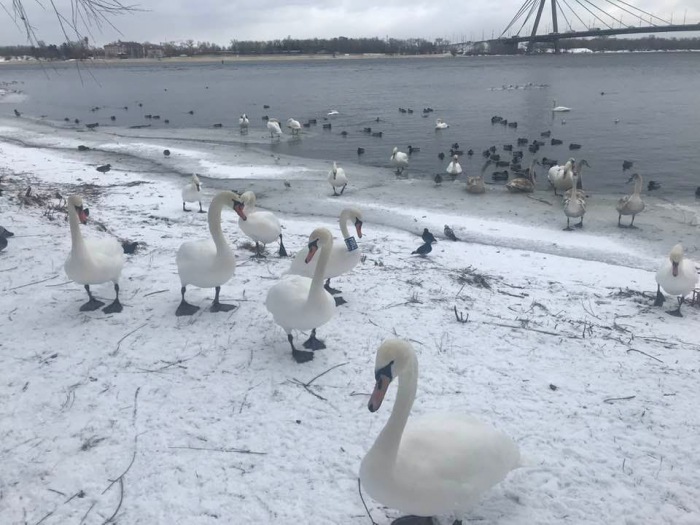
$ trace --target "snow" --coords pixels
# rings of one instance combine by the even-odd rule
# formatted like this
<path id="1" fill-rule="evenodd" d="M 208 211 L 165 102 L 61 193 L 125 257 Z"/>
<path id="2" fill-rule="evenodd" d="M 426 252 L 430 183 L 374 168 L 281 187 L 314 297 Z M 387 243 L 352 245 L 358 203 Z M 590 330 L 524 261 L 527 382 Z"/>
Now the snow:
<path id="1" fill-rule="evenodd" d="M 174 253 L 183 241 L 207 237 L 206 215 L 181 212 L 180 184 L 157 154 L 171 143 L 159 142 L 145 170 L 115 167 L 104 176 L 94 170 L 103 153 L 78 156 L 71 138 L 61 131 L 40 148 L 0 141 L 0 224 L 16 233 L 0 257 L 0 524 L 63 523 L 101 524 L 114 514 L 118 523 L 140 524 L 297 523 L 368 524 L 357 490 L 358 464 L 387 419 L 397 389 L 392 385 L 382 410 L 371 415 L 365 405 L 373 384 L 375 349 L 384 338 L 398 336 L 413 340 L 421 370 L 414 414 L 442 411 L 469 412 L 514 437 L 528 463 L 487 494 L 465 519 L 488 524 L 700 524 L 700 458 L 695 454 L 700 427 L 700 342 L 697 337 L 700 311 L 686 303 L 681 320 L 652 307 L 655 269 L 677 236 L 697 237 L 697 227 L 676 221 L 671 243 L 658 223 L 669 222 L 667 209 L 652 205 L 635 240 L 595 222 L 582 235 L 560 232 L 561 224 L 526 224 L 535 211 L 522 210 L 517 218 L 501 209 L 494 219 L 487 208 L 502 197 L 509 207 L 530 200 L 492 193 L 481 199 L 432 188 L 427 181 L 382 181 L 382 169 L 345 166 L 351 183 L 343 198 L 331 198 L 326 167 L 308 162 L 292 170 L 298 177 L 287 191 L 281 183 L 293 161 L 281 158 L 277 181 L 262 167 L 259 178 L 246 178 L 244 169 L 269 166 L 269 155 L 236 150 L 229 169 L 240 178 L 226 183 L 256 190 L 260 207 L 271 209 L 281 218 L 287 249 L 303 249 L 312 228 L 325 225 L 340 239 L 336 216 L 345 205 L 360 206 L 365 220 L 360 246 L 367 259 L 350 275 L 333 281 L 348 302 L 317 334 L 327 345 L 310 364 L 295 364 L 285 337 L 264 307 L 265 294 L 292 261 L 278 258 L 272 246 L 263 262 L 254 260 L 232 210 L 223 213 L 223 229 L 238 258 L 235 276 L 222 290 L 222 301 L 240 305 L 233 313 L 208 313 L 214 290 L 190 289 L 187 300 L 203 308 L 192 318 L 175 318 L 180 296 Z M 18 196 L 31 183 L 34 195 L 81 191 L 91 214 L 84 236 L 99 236 L 98 221 L 114 236 L 146 243 L 128 258 L 120 282 L 123 314 L 81 313 L 85 290 L 66 279 L 62 266 L 71 246 L 68 225 L 61 213 L 45 213 L 45 206 L 19 206 Z M 426 225 L 440 238 L 429 258 L 410 257 Z M 376 522 L 383 525 L 401 514 L 365 497 Z M 208 151 L 182 158 L 226 165 L 220 153 Z M 445 222 L 469 242 L 450 242 L 439 235 Z M 111 302 L 113 289 L 109 284 L 93 287 L 97 298 Z M 208 204 L 221 182 L 211 178 L 202 186 Z M 27 142 L 28 134 L 6 126 L 0 133 Z M 450 198 L 471 203 L 466 212 L 443 205 Z M 108 144 L 105 135 L 85 133 L 83 139 Z M 453 308 L 470 317 L 465 325 L 456 321 Z M 338 364 L 306 389 L 299 386 Z M 698 249 L 685 242 L 692 258 Z"/>

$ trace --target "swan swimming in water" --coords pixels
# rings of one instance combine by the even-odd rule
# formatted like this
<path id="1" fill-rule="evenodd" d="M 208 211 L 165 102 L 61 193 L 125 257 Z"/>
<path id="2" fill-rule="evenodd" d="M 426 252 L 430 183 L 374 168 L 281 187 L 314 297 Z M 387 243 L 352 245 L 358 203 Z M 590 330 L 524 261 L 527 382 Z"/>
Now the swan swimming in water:
<path id="1" fill-rule="evenodd" d="M 323 288 L 333 295 L 341 294 L 341 291 L 330 287 L 330 280 L 350 272 L 360 263 L 362 255 L 354 236 L 349 233 L 347 223 L 352 221 L 358 238 L 362 238 L 362 214 L 360 210 L 352 208 L 341 210 L 339 222 L 343 243 L 334 243 L 330 252 L 329 261 L 323 277 L 327 280 Z M 314 259 L 309 263 L 305 262 L 305 250 L 300 250 L 296 255 L 287 273 L 288 274 L 312 277 L 316 267 L 318 259 Z M 341 297 L 334 298 L 337 307 L 347 302 Z"/>
<path id="2" fill-rule="evenodd" d="M 641 213 L 645 208 L 645 204 L 641 197 L 641 192 L 643 180 L 641 176 L 637 173 L 634 173 L 627 182 L 632 182 L 633 180 L 635 184 L 631 194 L 620 199 L 616 207 L 619 215 L 618 220 L 618 227 L 623 227 L 621 224 L 621 217 L 624 215 L 632 215 L 631 224 L 627 227 L 634 228 L 634 220 L 637 214 Z"/>
<path id="3" fill-rule="evenodd" d="M 286 275 L 269 290 L 265 304 L 277 324 L 284 329 L 291 347 L 293 358 L 299 363 L 310 361 L 314 356 L 313 351 L 325 348 L 325 344 L 316 338 L 316 329 L 329 321 L 335 313 L 336 305 L 332 295 L 323 288 L 323 281 L 333 245 L 333 236 L 327 228 L 318 228 L 309 235 L 308 250 L 304 260 L 306 264 L 310 263 L 320 249 L 319 259 L 312 278 L 296 275 Z M 311 335 L 303 346 L 312 352 L 299 350 L 294 346 L 292 333 L 293 329 L 302 330 L 311 330 Z"/>
<path id="4" fill-rule="evenodd" d="M 436 119 L 435 129 L 438 130 L 448 129 L 449 125 L 445 122 L 443 118 L 442 119 L 441 117 Z"/>
<path id="5" fill-rule="evenodd" d="M 436 413 L 408 419 L 416 396 L 418 381 L 418 362 L 411 343 L 400 339 L 388 339 L 382 343 L 377 352 L 374 372 L 375 386 L 368 404 L 369 412 L 377 412 L 391 383 L 398 376 L 399 385 L 391 416 L 362 461 L 359 472 L 361 484 L 374 499 L 385 505 L 413 515 L 400 519 L 402 524 L 426 524 L 418 516 L 428 517 L 451 512 L 455 514 L 455 524 L 461 525 L 463 514 L 477 502 L 480 495 L 504 479 L 510 471 L 520 466 L 520 453 L 518 447 L 511 438 L 474 417 L 455 413 Z"/>
<path id="6" fill-rule="evenodd" d="M 80 306 L 80 311 L 94 311 L 105 304 L 94 298 L 89 286 L 113 281 L 116 296 L 113 302 L 103 309 L 104 313 L 118 313 L 124 310 L 119 300 L 119 279 L 124 263 L 124 252 L 122 247 L 115 238 L 96 238 L 84 239 L 81 233 L 80 224 L 86 224 L 89 210 L 83 208 L 83 202 L 81 196 L 73 195 L 67 199 L 67 206 L 72 244 L 70 253 L 64 265 L 64 269 L 68 278 L 84 286 L 89 298 L 88 302 Z"/>
<path id="7" fill-rule="evenodd" d="M 557 106 L 557 101 L 553 99 L 553 103 L 551 111 L 554 112 L 570 112 L 572 109 L 564 106 Z"/>
<path id="8" fill-rule="evenodd" d="M 392 165 L 396 167 L 396 174 L 398 175 L 402 174 L 405 168 L 408 167 L 409 162 L 409 158 L 407 154 L 399 151 L 397 147 L 394 147 L 392 154 L 390 158 Z"/>
<path id="9" fill-rule="evenodd" d="M 695 266 L 692 261 L 684 257 L 684 252 L 681 244 L 676 244 L 657 272 L 656 276 L 657 286 L 657 294 L 654 306 L 662 306 L 665 300 L 661 290 L 662 289 L 667 293 L 677 296 L 678 302 L 678 308 L 667 313 L 682 318 L 681 309 L 685 296 L 693 292 L 698 282 L 699 277 Z"/>
<path id="10" fill-rule="evenodd" d="M 232 191 L 222 191 L 215 196 L 210 205 L 208 213 L 208 223 L 211 239 L 184 242 L 177 251 L 176 261 L 181 284 L 181 302 L 176 311 L 176 316 L 191 316 L 200 308 L 185 301 L 186 286 L 191 285 L 201 288 L 215 288 L 215 298 L 210 309 L 211 312 L 231 311 L 236 306 L 223 304 L 219 300 L 220 288 L 230 280 L 234 273 L 236 264 L 235 257 L 222 232 L 221 223 L 221 213 L 224 205 L 232 207 L 241 218 L 246 217 L 243 209 L 244 205 L 240 196 Z"/>
<path id="11" fill-rule="evenodd" d="M 199 203 L 199 213 L 204 213 L 201 202 L 201 185 L 197 174 L 193 174 L 190 182 L 184 186 L 181 193 L 183 204 L 183 211 L 187 212 L 191 211 L 186 208 L 186 202 L 195 202 Z"/>

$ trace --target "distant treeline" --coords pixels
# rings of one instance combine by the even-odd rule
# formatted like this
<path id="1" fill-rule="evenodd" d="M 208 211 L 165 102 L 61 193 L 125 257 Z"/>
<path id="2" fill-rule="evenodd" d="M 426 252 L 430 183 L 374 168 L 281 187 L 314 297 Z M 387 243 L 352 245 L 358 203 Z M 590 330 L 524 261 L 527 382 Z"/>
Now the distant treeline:
<path id="1" fill-rule="evenodd" d="M 662 38 L 652 35 L 644 37 L 631 39 L 627 39 L 610 37 L 598 37 L 590 39 L 568 39 L 560 40 L 560 45 L 561 49 L 587 48 L 593 51 L 654 51 L 677 50 L 700 50 L 700 37 L 688 38 Z M 551 47 L 551 45 L 543 44 L 537 48 Z"/>

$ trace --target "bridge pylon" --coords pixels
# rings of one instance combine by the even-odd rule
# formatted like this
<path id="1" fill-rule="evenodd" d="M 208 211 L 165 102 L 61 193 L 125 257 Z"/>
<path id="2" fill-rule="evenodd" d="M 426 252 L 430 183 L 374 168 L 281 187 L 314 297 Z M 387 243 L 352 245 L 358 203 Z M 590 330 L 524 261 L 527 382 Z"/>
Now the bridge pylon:
<path id="1" fill-rule="evenodd" d="M 536 41 L 536 37 L 543 10 L 548 0 L 537 0 L 539 4 L 535 20 L 533 24 L 530 40 L 528 43 L 526 53 L 530 54 L 533 52 Z M 549 0 L 551 4 L 552 20 L 553 33 L 558 35 L 557 6 L 557 0 Z M 559 54 L 559 43 L 557 38 L 553 39 L 555 53 Z"/>

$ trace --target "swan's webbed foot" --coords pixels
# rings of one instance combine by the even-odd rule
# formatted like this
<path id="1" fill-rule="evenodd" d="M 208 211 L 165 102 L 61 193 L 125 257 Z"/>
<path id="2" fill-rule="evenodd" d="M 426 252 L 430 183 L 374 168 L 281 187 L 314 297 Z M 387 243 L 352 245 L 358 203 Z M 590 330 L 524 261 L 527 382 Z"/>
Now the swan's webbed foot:
<path id="1" fill-rule="evenodd" d="M 104 303 L 91 297 L 88 302 L 83 304 L 80 308 L 79 310 L 83 312 L 90 311 L 94 311 L 100 308 L 100 307 L 104 306 Z"/>
<path id="2" fill-rule="evenodd" d="M 562 230 L 565 231 L 573 231 L 573 228 L 572 228 L 568 226 Z"/>
<path id="3" fill-rule="evenodd" d="M 186 212 L 190 212 L 191 210 L 186 208 L 185 202 L 183 200 L 183 211 Z"/>
<path id="4" fill-rule="evenodd" d="M 336 307 L 346 304 L 347 304 L 347 301 L 342 297 L 334 297 Z"/>
<path id="5" fill-rule="evenodd" d="M 583 227 L 583 219 L 581 219 L 581 221 L 573 226 L 576 228 L 578 228 L 582 229 Z"/>
<path id="6" fill-rule="evenodd" d="M 103 309 L 104 314 L 118 313 L 122 312 L 123 308 L 123 307 L 118 298 L 118 296 L 112 303 Z"/>
<path id="7" fill-rule="evenodd" d="M 297 350 L 294 345 L 293 340 L 293 336 L 290 334 L 288 334 L 288 340 L 291 346 L 292 352 L 293 357 L 297 363 L 304 363 L 313 360 L 314 356 L 313 352 L 303 351 Z"/>
<path id="8" fill-rule="evenodd" d="M 259 259 L 266 258 L 265 254 L 263 253 L 264 249 L 264 244 L 261 250 L 260 245 L 260 243 L 256 241 L 255 248 L 255 252 L 253 256 L 253 257 Z"/>
<path id="9" fill-rule="evenodd" d="M 398 518 L 393 521 L 391 525 L 434 525 L 435 522 L 433 521 L 432 517 L 423 517 L 411 515 Z"/>
<path id="10" fill-rule="evenodd" d="M 316 338 L 316 331 L 317 330 L 313 329 L 310 336 L 308 340 L 303 343 L 303 347 L 314 351 L 321 350 L 327 348 L 324 342 Z"/>
<path id="11" fill-rule="evenodd" d="M 336 295 L 342 293 L 340 290 L 332 288 L 330 285 L 330 279 L 327 279 L 324 285 L 324 289 L 328 292 L 333 295 Z"/>
<path id="12" fill-rule="evenodd" d="M 665 298 L 663 294 L 660 289 L 660 286 L 657 286 L 657 291 L 656 298 L 654 304 L 655 307 L 662 307 L 665 301 Z"/>
<path id="13" fill-rule="evenodd" d="M 666 312 L 670 315 L 677 317 L 684 317 L 681 313 L 681 307 L 684 301 L 684 296 L 683 298 L 682 296 L 678 298 L 678 309 Z"/>
<path id="14" fill-rule="evenodd" d="M 341 189 L 340 194 L 341 195 L 342 195 L 347 185 L 346 183 Z"/>
<path id="15" fill-rule="evenodd" d="M 181 316 L 191 316 L 199 310 L 199 307 L 188 303 L 183 299 L 178 307 L 176 311 L 176 316 L 180 317 Z"/>
<path id="16" fill-rule="evenodd" d="M 339 196 L 339 195 L 336 190 L 335 186 L 333 186 L 333 195 L 331 195 L 336 197 Z"/>
<path id="17" fill-rule="evenodd" d="M 207 213 L 203 210 L 201 202 L 199 202 L 199 209 L 198 213 Z"/>
<path id="18" fill-rule="evenodd" d="M 239 306 L 228 304 L 222 303 L 215 301 L 210 308 L 210 312 L 213 313 L 224 312 L 228 312 L 236 309 Z"/>

